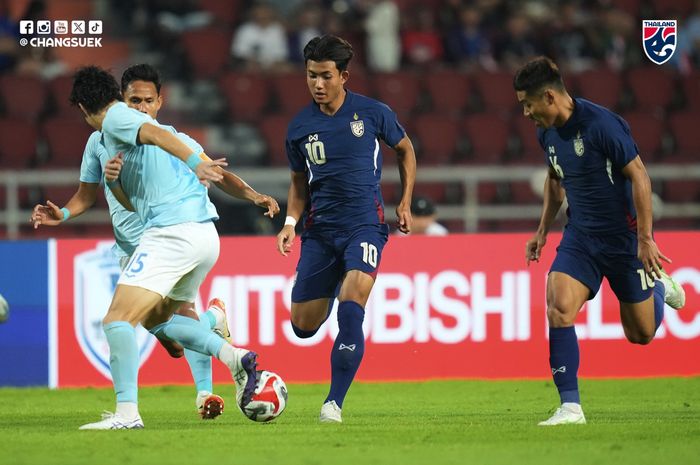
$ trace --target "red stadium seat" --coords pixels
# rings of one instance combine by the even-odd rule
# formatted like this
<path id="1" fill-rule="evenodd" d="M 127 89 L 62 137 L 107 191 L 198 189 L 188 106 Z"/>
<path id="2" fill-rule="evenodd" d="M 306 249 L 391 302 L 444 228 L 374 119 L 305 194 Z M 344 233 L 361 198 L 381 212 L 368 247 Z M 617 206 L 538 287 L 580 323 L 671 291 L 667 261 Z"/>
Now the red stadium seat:
<path id="1" fill-rule="evenodd" d="M 618 106 L 623 86 L 622 77 L 618 73 L 606 68 L 597 68 L 580 73 L 574 78 L 581 97 L 592 101 L 598 104 L 614 110 Z"/>
<path id="2" fill-rule="evenodd" d="M 696 71 L 683 78 L 682 84 L 686 107 L 690 109 L 700 109 L 700 71 Z"/>
<path id="3" fill-rule="evenodd" d="M 83 121 L 70 119 L 54 118 L 45 122 L 42 126 L 42 131 L 46 139 L 49 151 L 49 160 L 39 168 L 79 168 L 80 166 L 85 146 L 90 135 L 94 131 Z"/>
<path id="4" fill-rule="evenodd" d="M 419 151 L 417 158 L 420 164 L 437 165 L 444 164 L 448 164 L 455 153 L 457 149 L 457 143 L 459 139 L 459 129 L 457 120 L 452 117 L 434 114 L 424 114 L 413 119 L 412 126 L 418 143 Z"/>
<path id="5" fill-rule="evenodd" d="M 21 120 L 4 118 L 0 118 L 0 138 L 3 142 L 0 146 L 0 166 L 3 169 L 23 169 L 27 168 L 35 161 L 37 142 L 37 132 L 35 124 Z"/>
<path id="6" fill-rule="evenodd" d="M 615 7 L 624 11 L 634 17 L 638 17 L 640 13 L 640 6 L 641 0 L 615 0 Z"/>
<path id="7" fill-rule="evenodd" d="M 684 112 L 671 115 L 669 122 L 669 127 L 675 140 L 676 146 L 675 155 L 685 155 L 692 156 L 697 163 L 697 157 L 700 152 L 700 137 L 698 137 L 698 128 L 700 128 L 700 111 L 696 111 L 690 112 Z"/>
<path id="8" fill-rule="evenodd" d="M 695 202 L 700 201 L 700 182 L 697 180 L 669 180 L 664 183 L 662 199 L 666 202 L 679 203 Z"/>
<path id="9" fill-rule="evenodd" d="M 663 19 L 667 17 L 671 19 L 676 18 L 681 19 L 687 17 L 693 9 L 693 0 L 652 0 L 653 6 L 658 18 Z"/>
<path id="10" fill-rule="evenodd" d="M 77 119 L 82 119 L 82 114 L 78 108 L 70 103 L 69 99 L 72 88 L 73 77 L 69 75 L 61 76 L 55 78 L 48 83 L 49 92 L 51 97 L 52 106 L 54 115 L 64 117 L 73 117 Z"/>
<path id="11" fill-rule="evenodd" d="M 0 95 L 5 115 L 10 117 L 21 118 L 31 121 L 37 121 L 44 109 L 47 98 L 47 91 L 41 79 L 33 76 L 19 75 L 5 75 L 0 78 Z"/>
<path id="12" fill-rule="evenodd" d="M 446 196 L 447 189 L 445 183 L 432 183 L 418 182 L 414 187 L 414 196 L 422 196 L 427 197 L 436 203 L 444 203 Z"/>
<path id="13" fill-rule="evenodd" d="M 95 52 L 96 48 L 82 47 L 62 47 L 52 49 L 58 59 L 64 63 L 70 69 L 78 68 L 82 66 L 91 65 L 99 66 L 105 69 L 110 70 L 122 68 L 126 67 L 129 60 L 131 48 L 129 41 L 124 40 L 111 39 L 107 41 L 103 40 L 98 53 Z"/>
<path id="14" fill-rule="evenodd" d="M 514 181 L 509 183 L 510 197 L 512 203 L 525 205 L 542 204 L 542 198 L 537 195 L 533 190 L 529 181 Z"/>
<path id="15" fill-rule="evenodd" d="M 516 115 L 513 124 L 514 130 L 520 142 L 521 152 L 520 154 L 511 158 L 509 162 L 515 164 L 524 164 L 541 165 L 546 162 L 543 150 L 538 141 L 536 127 L 533 121 L 521 115 Z"/>
<path id="16" fill-rule="evenodd" d="M 312 102 L 312 97 L 308 88 L 306 77 L 303 73 L 295 72 L 276 75 L 270 78 L 271 82 L 276 98 L 280 113 L 291 114 L 295 114 Z"/>
<path id="17" fill-rule="evenodd" d="M 208 28 L 204 29 L 194 30 L 184 32 L 181 37 L 182 42 L 188 62 L 191 66 L 194 77 L 198 79 L 204 79 L 215 78 L 224 70 L 230 59 L 230 49 L 232 37 L 232 32 L 229 30 L 214 28 Z"/>
<path id="18" fill-rule="evenodd" d="M 643 160 L 648 161 L 654 160 L 660 151 L 662 146 L 664 131 L 664 126 L 662 120 L 654 116 L 648 112 L 634 112 L 625 114 L 624 118 L 628 123 L 630 127 L 632 136 L 639 148 L 640 154 Z"/>
<path id="19" fill-rule="evenodd" d="M 465 135 L 467 136 L 471 144 L 472 150 L 472 161 L 476 163 L 487 164 L 495 164 L 500 163 L 507 148 L 510 135 L 510 130 L 508 125 L 504 119 L 499 115 L 487 113 L 469 115 L 464 121 L 463 127 Z"/>
<path id="20" fill-rule="evenodd" d="M 418 103 L 420 89 L 417 77 L 413 74 L 409 72 L 401 72 L 399 73 L 377 73 L 372 76 L 372 85 L 376 98 L 386 104 L 399 115 L 400 122 L 415 109 Z"/>
<path id="21" fill-rule="evenodd" d="M 474 76 L 473 81 L 476 89 L 481 99 L 482 105 L 485 111 L 490 112 L 495 112 L 510 115 L 514 110 L 518 104 L 513 87 L 513 77 L 510 73 L 504 72 L 488 73 L 490 72 L 480 72 Z"/>
<path id="22" fill-rule="evenodd" d="M 259 128 L 266 143 L 268 156 L 268 163 L 273 166 L 289 166 L 288 159 L 286 153 L 285 143 L 288 124 L 291 120 L 292 116 L 282 114 L 277 115 L 271 115 L 264 118 L 260 124 Z"/>
<path id="23" fill-rule="evenodd" d="M 461 114 L 467 106 L 471 97 L 471 82 L 466 74 L 452 71 L 439 71 L 434 73 L 430 73 L 426 76 L 425 83 L 428 92 L 431 98 L 433 111 L 437 113 L 452 114 Z"/>
<path id="24" fill-rule="evenodd" d="M 350 73 L 350 77 L 346 83 L 345 88 L 355 93 L 370 97 L 371 97 L 371 93 L 370 82 L 367 76 L 366 72 L 358 71 L 353 68 Z"/>
<path id="25" fill-rule="evenodd" d="M 629 70 L 627 74 L 627 81 L 634 97 L 637 110 L 642 111 L 655 111 L 664 110 L 670 105 L 675 89 L 674 75 L 657 66 L 646 66 L 648 67 L 637 68 Z"/>
<path id="26" fill-rule="evenodd" d="M 266 79 L 262 76 L 253 74 L 229 72 L 223 75 L 219 82 L 221 91 L 227 101 L 231 119 L 235 121 L 257 122 L 260 118 L 267 104 L 269 87 Z"/>

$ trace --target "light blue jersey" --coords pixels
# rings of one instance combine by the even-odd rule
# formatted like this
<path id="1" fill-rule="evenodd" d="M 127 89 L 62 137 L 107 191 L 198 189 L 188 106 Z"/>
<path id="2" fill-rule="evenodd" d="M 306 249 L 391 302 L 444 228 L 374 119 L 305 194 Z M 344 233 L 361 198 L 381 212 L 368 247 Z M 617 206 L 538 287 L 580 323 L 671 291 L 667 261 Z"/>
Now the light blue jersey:
<path id="1" fill-rule="evenodd" d="M 144 229 L 138 215 L 125 209 L 114 196 L 109 188 L 105 184 L 105 195 L 108 205 L 116 243 L 114 250 L 117 257 L 130 256 L 136 248 L 143 233 Z M 99 131 L 94 131 L 89 138 L 83 154 L 80 173 L 80 181 L 87 183 L 102 183 L 105 165 L 111 158 L 105 148 L 100 142 L 102 135 Z"/>
<path id="2" fill-rule="evenodd" d="M 102 141 L 108 153 L 112 157 L 121 152 L 125 161 L 120 174 L 121 185 L 135 209 L 145 228 L 168 226 L 188 222 L 200 222 L 219 219 L 216 210 L 209 199 L 207 190 L 199 181 L 195 174 L 185 163 L 156 146 L 138 144 L 138 132 L 143 124 L 148 123 L 161 126 L 148 115 L 129 108 L 124 102 L 118 102 L 109 108 L 103 121 Z M 189 137 L 183 134 L 177 134 L 180 139 L 194 151 L 204 152 L 202 147 Z"/>

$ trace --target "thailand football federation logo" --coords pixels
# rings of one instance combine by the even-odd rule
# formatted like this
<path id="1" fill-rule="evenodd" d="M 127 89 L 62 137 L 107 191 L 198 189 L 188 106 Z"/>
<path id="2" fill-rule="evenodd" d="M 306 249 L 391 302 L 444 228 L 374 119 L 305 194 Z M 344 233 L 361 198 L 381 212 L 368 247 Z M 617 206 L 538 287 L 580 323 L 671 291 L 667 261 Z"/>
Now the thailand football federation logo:
<path id="1" fill-rule="evenodd" d="M 363 120 L 359 120 L 357 121 L 351 121 L 350 123 L 352 134 L 357 137 L 361 137 L 364 133 L 364 127 Z"/>
<path id="2" fill-rule="evenodd" d="M 677 20 L 643 20 L 642 34 L 643 44 L 643 48 L 646 55 L 654 64 L 661 65 L 667 62 L 673 55 L 676 49 L 677 39 Z"/>
<path id="3" fill-rule="evenodd" d="M 584 152 L 584 143 L 579 130 L 576 137 L 573 141 L 574 149 L 576 155 L 580 157 L 583 156 Z"/>
<path id="4" fill-rule="evenodd" d="M 85 356 L 96 369 L 107 378 L 111 379 L 109 360 L 110 351 L 102 325 L 102 321 L 109 307 L 121 270 L 117 259 L 111 249 L 113 242 L 103 242 L 98 244 L 96 248 L 77 255 L 74 260 L 74 328 L 77 340 Z M 139 350 L 141 364 L 148 358 L 155 346 L 155 338 L 139 325 L 136 329 L 136 337 Z"/>

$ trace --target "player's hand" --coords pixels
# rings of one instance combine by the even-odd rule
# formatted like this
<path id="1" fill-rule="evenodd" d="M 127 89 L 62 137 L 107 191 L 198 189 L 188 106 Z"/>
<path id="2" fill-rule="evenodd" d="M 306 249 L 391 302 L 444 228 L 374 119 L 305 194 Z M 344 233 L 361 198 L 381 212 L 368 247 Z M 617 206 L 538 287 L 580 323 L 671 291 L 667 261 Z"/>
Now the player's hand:
<path id="1" fill-rule="evenodd" d="M 228 166 L 228 164 L 225 158 L 221 158 L 214 160 L 207 160 L 203 161 L 196 166 L 195 173 L 202 184 L 209 189 L 210 186 L 210 182 L 219 182 L 223 180 L 222 168 Z"/>
<path id="2" fill-rule="evenodd" d="M 263 194 L 259 194 L 256 198 L 254 202 L 256 206 L 267 208 L 267 212 L 263 215 L 273 218 L 280 210 L 278 203 L 274 198 L 268 195 Z"/>
<path id="3" fill-rule="evenodd" d="M 539 262 L 540 255 L 542 249 L 546 243 L 546 235 L 541 234 L 537 234 L 527 241 L 526 246 L 526 262 L 528 266 L 531 261 Z"/>
<path id="4" fill-rule="evenodd" d="M 115 157 L 109 160 L 105 166 L 104 173 L 105 171 L 105 181 L 110 183 L 116 181 L 118 178 L 123 165 L 123 155 L 120 151 Z"/>
<path id="5" fill-rule="evenodd" d="M 397 225 L 398 230 L 407 235 L 411 230 L 412 224 L 412 215 L 410 209 L 410 202 L 406 203 L 402 202 L 396 207 Z"/>
<path id="6" fill-rule="evenodd" d="M 48 200 L 46 205 L 37 204 L 34 208 L 30 220 L 33 224 L 34 229 L 37 229 L 40 225 L 55 226 L 60 224 L 63 219 L 63 213 L 58 206 L 49 201 Z"/>
<path id="7" fill-rule="evenodd" d="M 296 234 L 294 226 L 290 225 L 285 225 L 277 236 L 277 248 L 281 255 L 286 257 L 291 251 L 291 247 Z"/>
<path id="8" fill-rule="evenodd" d="M 647 274 L 652 279 L 659 279 L 661 276 L 662 260 L 668 263 L 673 262 L 659 251 L 658 247 L 653 239 L 638 240 L 638 258 L 642 263 Z"/>

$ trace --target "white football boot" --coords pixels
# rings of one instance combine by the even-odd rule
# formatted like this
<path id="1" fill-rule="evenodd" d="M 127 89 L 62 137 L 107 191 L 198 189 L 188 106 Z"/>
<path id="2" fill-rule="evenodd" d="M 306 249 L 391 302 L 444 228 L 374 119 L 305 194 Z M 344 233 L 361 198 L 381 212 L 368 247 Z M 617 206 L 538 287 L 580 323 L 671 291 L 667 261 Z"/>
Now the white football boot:
<path id="1" fill-rule="evenodd" d="M 665 290 L 664 301 L 671 307 L 677 310 L 682 308 L 685 304 L 686 299 L 685 292 L 682 286 L 676 282 L 673 278 L 662 269 L 660 278 L 658 279 L 664 284 Z"/>
<path id="2" fill-rule="evenodd" d="M 196 406 L 199 414 L 202 419 L 214 419 L 223 413 L 224 409 L 224 400 L 219 396 L 206 391 L 199 391 L 196 398 Z"/>
<path id="3" fill-rule="evenodd" d="M 335 401 L 331 400 L 323 404 L 322 408 L 321 408 L 319 420 L 323 423 L 342 423 L 341 408 L 337 405 Z"/>
<path id="4" fill-rule="evenodd" d="M 585 417 L 580 404 L 567 402 L 562 404 L 549 419 L 538 423 L 539 426 L 553 426 L 569 424 L 586 424 Z"/>
<path id="5" fill-rule="evenodd" d="M 139 414 L 134 418 L 128 419 L 116 413 L 108 412 L 106 411 L 102 413 L 102 420 L 97 422 L 83 425 L 78 430 L 108 430 L 131 429 L 144 429 L 144 424 Z"/>
<path id="6" fill-rule="evenodd" d="M 246 349 L 238 348 L 224 343 L 218 357 L 223 363 L 227 365 L 230 371 L 236 387 L 236 398 L 237 404 L 241 410 L 252 400 L 257 384 L 257 354 Z"/>
<path id="7" fill-rule="evenodd" d="M 224 302 L 218 298 L 212 298 L 208 304 L 208 311 L 212 311 L 215 316 L 216 322 L 213 331 L 224 339 L 230 344 L 232 341 L 226 315 L 225 306 Z"/>

